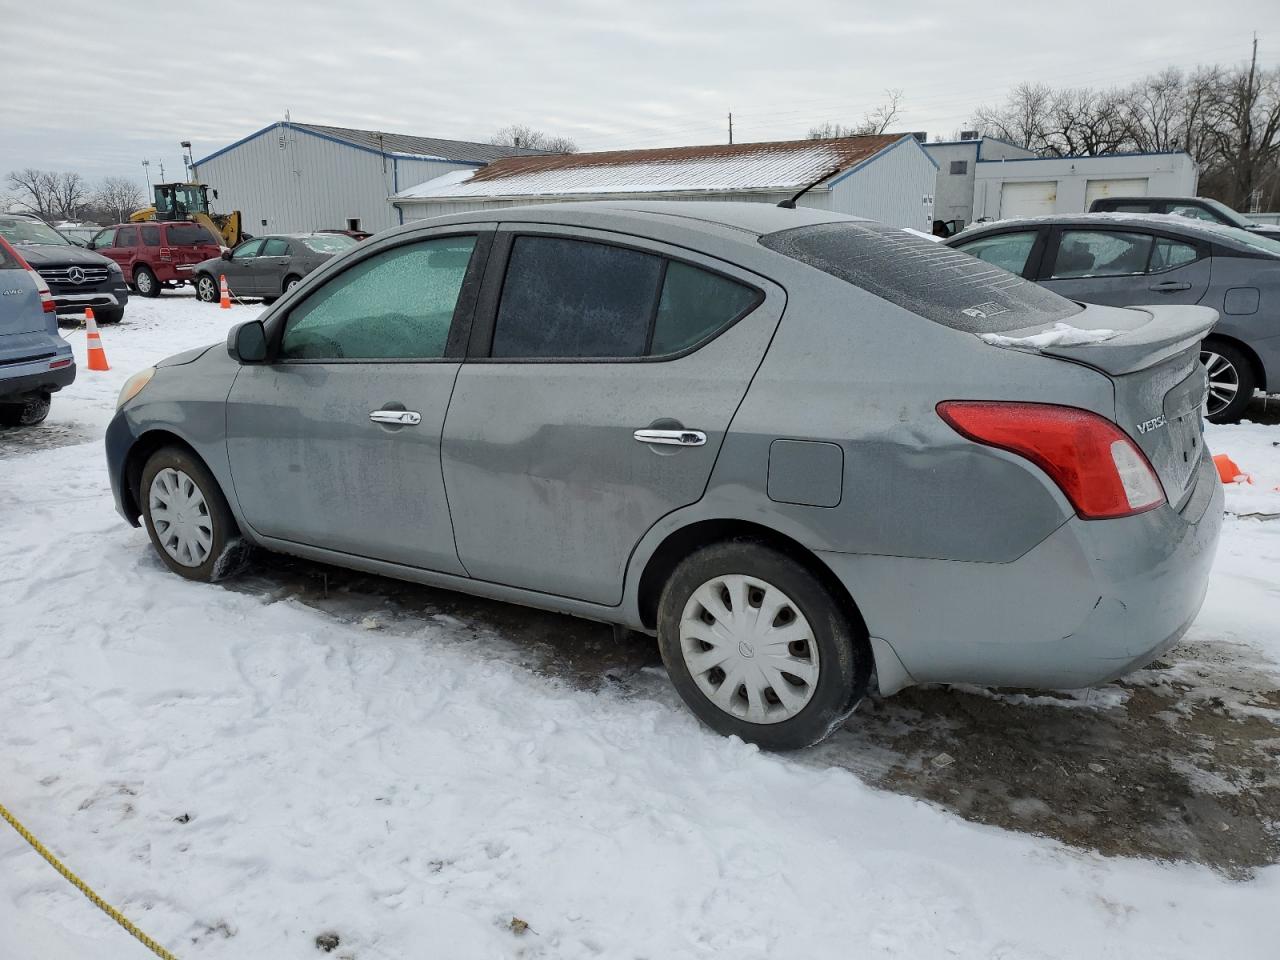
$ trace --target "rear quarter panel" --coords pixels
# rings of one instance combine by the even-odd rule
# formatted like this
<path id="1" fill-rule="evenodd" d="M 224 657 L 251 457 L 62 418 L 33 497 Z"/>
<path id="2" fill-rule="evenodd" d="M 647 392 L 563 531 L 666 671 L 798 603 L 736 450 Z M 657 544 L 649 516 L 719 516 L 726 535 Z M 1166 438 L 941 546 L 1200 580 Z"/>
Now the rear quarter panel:
<path id="1" fill-rule="evenodd" d="M 1210 294 L 1202 303 L 1219 311 L 1220 316 L 1213 332 L 1239 340 L 1249 346 L 1262 362 L 1268 389 L 1275 390 L 1280 384 L 1280 260 L 1266 260 L 1259 258 L 1233 257 L 1214 255 L 1212 263 L 1212 278 Z M 1249 313 L 1240 313 L 1240 302 L 1250 298 L 1237 295 L 1228 300 L 1229 292 L 1257 290 L 1257 309 Z"/>

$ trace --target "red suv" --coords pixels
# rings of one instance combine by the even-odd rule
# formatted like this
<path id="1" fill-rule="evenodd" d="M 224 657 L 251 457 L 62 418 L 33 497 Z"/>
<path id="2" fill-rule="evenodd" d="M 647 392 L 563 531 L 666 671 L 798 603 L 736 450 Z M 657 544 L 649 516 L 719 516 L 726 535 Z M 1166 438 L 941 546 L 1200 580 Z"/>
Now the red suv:
<path id="1" fill-rule="evenodd" d="M 180 286 L 192 282 L 194 264 L 220 255 L 221 245 L 205 227 L 194 221 L 125 223 L 106 228 L 97 234 L 90 243 L 90 248 L 118 263 L 131 286 L 144 297 L 157 297 L 164 287 Z"/>

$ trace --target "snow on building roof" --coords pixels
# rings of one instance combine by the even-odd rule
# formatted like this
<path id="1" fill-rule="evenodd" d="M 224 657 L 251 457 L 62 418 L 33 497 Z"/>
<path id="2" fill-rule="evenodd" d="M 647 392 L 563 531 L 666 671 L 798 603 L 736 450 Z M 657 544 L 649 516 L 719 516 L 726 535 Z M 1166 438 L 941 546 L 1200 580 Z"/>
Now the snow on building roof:
<path id="1" fill-rule="evenodd" d="M 467 176 L 447 175 L 401 191 L 393 199 L 477 198 L 726 191 L 794 190 L 842 172 L 884 151 L 910 135 L 877 135 L 828 139 L 682 147 L 553 155 L 515 156 L 497 160 Z"/>

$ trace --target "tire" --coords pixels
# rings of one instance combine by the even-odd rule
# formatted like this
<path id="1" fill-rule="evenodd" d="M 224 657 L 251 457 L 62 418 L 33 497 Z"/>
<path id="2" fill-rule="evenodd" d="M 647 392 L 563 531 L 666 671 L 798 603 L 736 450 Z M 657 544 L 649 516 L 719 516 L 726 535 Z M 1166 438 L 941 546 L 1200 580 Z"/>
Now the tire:
<path id="1" fill-rule="evenodd" d="M 142 471 L 138 500 L 146 528 L 156 553 L 170 570 L 190 580 L 214 582 L 237 573 L 248 558 L 250 546 L 242 536 L 228 505 L 216 481 L 203 463 L 189 451 L 175 446 L 159 449 L 149 457 Z M 158 515 L 168 502 L 171 520 Z M 188 536 L 179 534 L 184 528 Z"/>
<path id="2" fill-rule="evenodd" d="M 133 275 L 134 287 L 141 296 L 149 298 L 155 298 L 160 296 L 162 288 L 152 269 L 143 265 L 134 268 Z"/>
<path id="3" fill-rule="evenodd" d="M 95 309 L 95 320 L 100 323 L 107 324 L 118 324 L 123 321 L 124 312 L 123 308 L 110 309 L 110 308 Z"/>
<path id="4" fill-rule="evenodd" d="M 1240 420 L 1251 401 L 1257 384 L 1257 377 L 1250 357 L 1240 348 L 1229 342 L 1210 338 L 1201 347 L 1201 361 L 1205 366 L 1210 381 L 1207 419 L 1214 424 L 1234 423 Z"/>
<path id="5" fill-rule="evenodd" d="M 195 283 L 196 295 L 198 300 L 205 303 L 217 303 L 220 299 L 220 290 L 218 280 L 207 274 L 200 274 Z"/>
<path id="6" fill-rule="evenodd" d="M 28 427 L 38 425 L 46 419 L 50 411 L 51 399 L 50 394 L 37 394 L 27 396 L 21 402 L 0 404 L 0 427 Z"/>
<path id="7" fill-rule="evenodd" d="M 658 612 L 658 645 L 670 678 L 686 704 L 702 722 L 723 735 L 734 735 L 768 750 L 791 750 L 813 745 L 833 732 L 855 709 L 867 690 L 873 663 L 865 631 L 849 617 L 835 597 L 803 564 L 772 548 L 753 541 L 729 541 L 704 548 L 679 563 L 663 589 Z M 777 610 L 765 633 L 750 632 L 761 607 Z M 745 625 L 733 618 L 734 608 L 743 609 L 750 620 Z M 719 595 L 718 616 L 702 605 L 704 599 L 714 608 Z M 735 678 L 744 681 L 731 692 L 727 688 Z M 784 644 L 771 653 L 766 643 Z"/>
<path id="8" fill-rule="evenodd" d="M 287 293 L 302 280 L 302 277 L 295 275 L 289 275 L 284 278 L 282 286 L 282 293 Z"/>

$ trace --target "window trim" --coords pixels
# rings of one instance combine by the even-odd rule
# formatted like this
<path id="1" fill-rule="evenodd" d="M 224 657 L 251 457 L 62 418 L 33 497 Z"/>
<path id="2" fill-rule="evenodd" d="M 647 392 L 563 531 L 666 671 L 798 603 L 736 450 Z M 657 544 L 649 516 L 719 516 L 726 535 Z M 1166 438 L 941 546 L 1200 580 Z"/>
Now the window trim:
<path id="1" fill-rule="evenodd" d="M 690 355 L 718 338 L 760 307 L 768 297 L 765 290 L 755 283 L 677 253 L 678 248 L 662 242 L 589 228 L 577 228 L 561 224 L 520 222 L 500 224 L 473 322 L 466 357 L 468 363 L 501 364 L 665 363 Z M 515 241 L 525 236 L 595 243 L 658 257 L 663 261 L 646 336 L 646 354 L 642 356 L 590 357 L 493 357 L 491 353 L 497 315 Z M 755 295 L 750 303 L 729 321 L 695 343 L 679 352 L 649 355 L 668 267 L 673 260 L 750 289 Z M 710 260 L 718 259 L 699 251 L 688 252 Z"/>
<path id="2" fill-rule="evenodd" d="M 347 261 L 344 254 L 336 254 L 329 262 L 342 258 L 341 267 L 330 274 L 323 267 L 308 277 L 317 276 L 323 281 L 299 300 L 265 320 L 268 348 L 267 365 L 393 364 L 458 363 L 464 359 L 481 283 L 493 247 L 495 224 L 490 222 L 451 225 L 440 232 L 418 233 L 394 237 L 373 247 L 358 247 L 362 255 Z M 280 358 L 279 353 L 288 321 L 293 312 L 330 283 L 368 259 L 406 246 L 456 236 L 474 237 L 476 241 L 462 284 L 451 320 L 443 356 L 415 358 Z"/>
<path id="3" fill-rule="evenodd" d="M 1080 280 L 1119 280 L 1150 276 L 1159 276 L 1174 270 L 1186 268 L 1209 258 L 1211 254 L 1208 245 L 1197 237 L 1189 237 L 1170 230 L 1142 225 L 1123 225 L 1055 224 L 1043 257 L 1040 271 L 1034 279 L 1038 282 L 1044 281 L 1065 282 Z M 1090 275 L 1078 277 L 1053 277 L 1052 272 L 1063 235 L 1067 232 L 1116 233 L 1142 234 L 1152 239 L 1142 273 L 1124 274 Z M 1196 260 L 1155 271 L 1149 270 L 1157 239 L 1166 239 L 1194 247 L 1197 253 Z"/>

